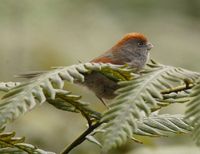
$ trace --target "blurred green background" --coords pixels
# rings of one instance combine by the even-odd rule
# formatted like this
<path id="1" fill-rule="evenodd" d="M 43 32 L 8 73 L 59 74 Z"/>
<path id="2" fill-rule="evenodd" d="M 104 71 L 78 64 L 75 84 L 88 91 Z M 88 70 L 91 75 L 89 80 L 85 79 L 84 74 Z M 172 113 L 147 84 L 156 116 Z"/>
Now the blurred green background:
<path id="1" fill-rule="evenodd" d="M 151 52 L 151 57 L 160 62 L 165 64 L 183 67 L 191 70 L 200 71 L 200 52 L 199 48 L 200 42 L 200 0 L 114 0 L 0 0 L 0 71 L 0 81 L 17 81 L 13 76 L 17 74 L 35 70 L 46 70 L 53 66 L 62 66 L 74 64 L 80 62 L 86 62 L 108 49 L 119 39 L 125 34 L 131 32 L 140 32 L 145 34 L 154 45 L 154 49 Z M 16 131 L 18 136 L 26 136 L 28 142 L 50 151 L 58 152 L 71 142 L 86 128 L 85 123 L 79 114 L 67 113 L 58 110 L 47 104 L 37 107 L 37 108 L 19 119 L 10 125 L 8 129 Z M 124 146 L 109 153 L 118 154 L 147 154 L 156 153 L 163 154 L 174 153 L 178 154 L 199 153 L 189 135 L 181 136 L 180 135 L 169 138 L 152 139 L 144 138 L 145 144 L 141 145 L 131 142 Z M 104 108 L 94 96 L 93 94 L 79 87 L 71 86 L 75 93 L 83 94 L 85 100 L 92 102 L 93 106 L 103 109 Z M 100 149 L 91 143 L 86 142 L 71 153 L 74 154 L 94 154 L 99 153 Z M 168 108 L 163 111 L 169 113 L 179 113 L 183 112 L 184 107 L 178 105 Z"/>

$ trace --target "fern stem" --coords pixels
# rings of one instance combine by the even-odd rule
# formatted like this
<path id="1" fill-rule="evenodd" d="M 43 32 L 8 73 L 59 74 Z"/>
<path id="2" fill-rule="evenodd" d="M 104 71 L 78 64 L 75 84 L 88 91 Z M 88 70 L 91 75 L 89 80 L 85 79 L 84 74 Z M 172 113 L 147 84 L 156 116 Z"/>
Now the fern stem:
<path id="1" fill-rule="evenodd" d="M 187 85 L 183 85 L 176 87 L 174 87 L 170 89 L 168 89 L 161 91 L 161 94 L 169 94 L 173 92 L 177 92 L 175 93 L 182 91 L 190 89 L 195 86 L 193 85 L 195 84 L 188 84 L 190 85 L 185 84 Z"/>
<path id="2" fill-rule="evenodd" d="M 89 127 L 88 128 L 88 129 L 81 134 L 76 140 L 75 139 L 73 143 L 72 143 L 64 149 L 64 151 L 60 154 L 67 154 L 76 147 L 86 140 L 86 136 L 88 136 L 91 132 L 102 124 L 101 122 L 98 122 L 94 124 Z"/>
<path id="3" fill-rule="evenodd" d="M 78 109 L 85 119 L 87 120 L 89 127 L 92 125 L 93 120 L 91 118 L 90 114 L 96 115 L 95 116 L 95 120 L 99 120 L 101 118 L 101 114 L 98 112 L 91 110 L 88 108 L 84 108 L 84 106 L 80 106 L 76 101 L 71 100 L 67 97 L 66 96 L 61 94 L 57 94 L 57 98 L 58 97 L 65 101 L 69 103 Z"/>

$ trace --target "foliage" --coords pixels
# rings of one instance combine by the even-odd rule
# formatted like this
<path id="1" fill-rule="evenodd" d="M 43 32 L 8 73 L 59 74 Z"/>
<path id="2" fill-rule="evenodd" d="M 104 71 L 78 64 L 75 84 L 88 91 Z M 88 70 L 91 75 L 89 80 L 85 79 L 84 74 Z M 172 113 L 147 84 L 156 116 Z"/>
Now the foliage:
<path id="1" fill-rule="evenodd" d="M 189 133 L 192 129 L 189 124 L 184 118 L 184 116 L 180 115 L 171 115 L 166 114 L 162 115 L 152 115 L 148 117 L 143 118 L 142 121 L 138 121 L 137 124 L 137 129 L 132 133 L 135 134 L 145 136 L 155 137 L 166 136 L 167 136 L 173 133 L 178 134 L 180 134 Z"/>
<path id="2" fill-rule="evenodd" d="M 198 81 L 196 85 L 197 86 L 194 86 L 190 95 L 190 97 L 191 97 L 189 102 L 187 106 L 186 115 L 186 119 L 190 120 L 191 122 L 191 126 L 193 126 L 194 127 L 192 135 L 198 146 L 199 145 L 200 147 L 200 82 Z"/>
<path id="3" fill-rule="evenodd" d="M 176 83 L 180 83 L 186 80 L 195 80 L 199 75 L 195 73 L 182 69 L 170 66 L 166 66 L 157 64 L 152 64 L 151 69 L 147 69 L 142 72 L 142 75 L 134 79 L 135 80 L 121 82 L 120 84 L 122 87 L 117 91 L 118 95 L 110 106 L 110 108 L 104 115 L 102 121 L 109 121 L 106 127 L 106 131 L 104 139 L 104 144 L 103 149 L 107 152 L 110 148 L 118 146 L 124 143 L 127 139 L 132 137 L 133 131 L 137 129 L 137 122 L 136 124 L 137 119 L 141 119 L 144 115 L 148 116 L 151 112 L 151 108 L 158 108 L 160 98 L 162 101 L 163 97 L 160 91 L 173 87 Z"/>
<path id="4" fill-rule="evenodd" d="M 0 83 L 0 90 L 7 93 L 2 98 L 0 105 L 0 126 L 2 129 L 6 126 L 8 122 L 13 121 L 21 115 L 29 111 L 39 104 L 46 102 L 61 110 L 79 113 L 88 121 L 88 129 L 80 135 L 75 141 L 62 152 L 64 154 L 68 153 L 74 148 L 86 140 L 99 145 L 102 149 L 102 153 L 106 153 L 111 149 L 126 143 L 129 138 L 139 142 L 135 135 L 154 137 L 168 136 L 174 134 L 179 134 L 192 133 L 197 144 L 200 144 L 200 118 L 199 99 L 200 88 L 199 73 L 190 71 L 184 69 L 171 66 L 162 65 L 152 61 L 149 65 L 140 72 L 135 72 L 126 66 L 118 66 L 109 64 L 93 63 L 88 63 L 56 68 L 50 71 L 25 74 L 19 76 L 29 79 L 22 83 Z M 108 108 L 104 113 L 100 113 L 91 108 L 88 102 L 83 102 L 80 95 L 72 94 L 69 89 L 65 86 L 65 81 L 76 84 L 84 81 L 84 75 L 94 71 L 101 73 L 110 79 L 120 84 L 120 88 L 116 91 L 117 97 L 111 103 Z M 36 150 L 42 153 L 42 150 L 38 150 L 33 146 L 25 144 L 23 138 L 14 139 L 14 133 L 3 133 L 0 137 L 1 146 L 0 150 L 17 151 L 23 151 L 29 153 L 29 150 Z M 184 115 L 160 115 L 154 112 L 174 103 L 188 103 L 185 120 Z M 96 139 L 95 135 L 100 132 L 104 132 L 101 136 L 101 142 Z"/>
<path id="5" fill-rule="evenodd" d="M 40 154 L 54 154 L 53 152 L 49 152 L 39 149 L 38 148 L 33 146 L 29 144 L 23 143 L 25 139 L 24 137 L 15 137 L 15 132 L 9 132 L 5 133 L 5 132 L 0 134 L 0 153 L 14 153 L 27 154 L 25 153 L 31 154 L 35 153 Z"/>
<path id="6" fill-rule="evenodd" d="M 65 90 L 63 90 L 64 86 L 64 81 L 67 81 L 72 83 L 77 82 L 83 82 L 84 78 L 83 73 L 88 73 L 92 71 L 96 71 L 105 69 L 110 66 L 107 64 L 95 64 L 85 63 L 87 64 L 83 64 L 73 65 L 68 67 L 58 68 L 54 70 L 44 73 L 41 75 L 36 76 L 28 81 L 21 84 L 11 89 L 8 93 L 4 95 L 0 105 L 0 115 L 1 113 L 0 122 L 0 126 L 4 126 L 6 123 L 15 119 L 26 112 L 34 108 L 37 104 L 41 104 L 45 102 L 47 99 L 52 99 L 53 101 L 56 97 L 57 93 L 64 93 L 65 95 L 69 95 L 69 100 L 71 97 L 71 95 L 69 91 Z M 113 72 L 120 74 L 120 69 L 117 69 L 117 66 L 113 66 Z M 5 87 L 9 87 L 8 84 L 5 84 Z"/>

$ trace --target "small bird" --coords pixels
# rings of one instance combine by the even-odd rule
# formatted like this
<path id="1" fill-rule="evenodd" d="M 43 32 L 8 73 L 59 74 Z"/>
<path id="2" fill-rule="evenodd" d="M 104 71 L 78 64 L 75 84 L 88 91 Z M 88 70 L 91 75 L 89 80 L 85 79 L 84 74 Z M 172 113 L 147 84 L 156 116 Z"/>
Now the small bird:
<path id="1" fill-rule="evenodd" d="M 118 65 L 122 65 L 126 64 L 131 68 L 133 68 L 138 71 L 142 69 L 144 67 L 148 60 L 149 56 L 149 51 L 153 46 L 142 33 L 129 33 L 126 35 L 117 43 L 110 49 L 98 57 L 90 61 L 90 62 L 95 63 L 109 63 Z M 98 98 L 105 104 L 104 99 L 112 99 L 117 95 L 114 93 L 119 87 L 119 85 L 114 81 L 108 78 L 104 75 L 98 72 L 93 72 L 85 75 L 85 81 L 86 82 L 82 83 L 95 93 Z"/>
<path id="2" fill-rule="evenodd" d="M 131 68 L 132 68 L 137 71 L 141 70 L 145 65 L 148 60 L 149 56 L 149 51 L 153 46 L 142 33 L 130 33 L 126 35 L 110 49 L 98 57 L 90 61 L 92 63 L 109 63 L 118 65 L 122 65 L 126 64 Z M 119 86 L 116 81 L 113 80 L 107 77 L 99 72 L 93 72 L 89 74 L 85 74 L 85 81 L 82 83 L 78 82 L 78 84 L 83 85 L 87 87 L 94 92 L 104 105 L 106 105 L 104 101 L 104 99 L 112 99 L 117 95 L 114 93 L 119 87 Z M 32 73 L 18 75 L 18 77 L 28 78 L 32 78 L 42 74 L 43 72 L 34 72 Z"/>

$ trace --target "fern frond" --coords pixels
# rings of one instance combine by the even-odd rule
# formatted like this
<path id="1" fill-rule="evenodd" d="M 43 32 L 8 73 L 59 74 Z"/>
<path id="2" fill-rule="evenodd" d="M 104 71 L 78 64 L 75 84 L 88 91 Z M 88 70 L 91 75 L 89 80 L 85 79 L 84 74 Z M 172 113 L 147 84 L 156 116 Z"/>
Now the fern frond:
<path id="1" fill-rule="evenodd" d="M 192 92 L 190 95 L 190 100 L 187 105 L 186 115 L 186 119 L 190 120 L 191 121 L 191 125 L 194 127 L 193 132 L 192 134 L 193 138 L 198 146 L 200 146 L 200 83 L 199 81 L 196 85 L 196 86 L 193 87 Z"/>
<path id="2" fill-rule="evenodd" d="M 118 95 L 110 106 L 110 108 L 104 115 L 102 121 L 107 122 L 103 146 L 103 152 L 107 152 L 109 150 L 126 142 L 128 138 L 131 138 L 133 134 L 133 130 L 137 130 L 137 120 L 142 118 L 145 113 L 148 116 L 151 112 L 151 108 L 156 108 L 159 106 L 159 102 L 157 100 L 161 99 L 162 101 L 163 97 L 161 91 L 165 89 L 171 88 L 177 85 L 183 84 L 185 80 L 189 80 L 193 82 L 199 77 L 198 73 L 179 68 L 157 64 L 151 64 L 148 68 L 143 71 L 140 76 L 131 81 L 125 81 L 120 83 L 121 87 L 117 92 Z"/>
<path id="3" fill-rule="evenodd" d="M 191 91 L 192 90 L 184 90 L 179 92 L 174 92 L 167 94 L 163 94 L 162 97 L 163 95 L 163 99 L 157 99 L 159 107 L 160 109 L 160 107 L 164 107 L 172 104 L 179 103 L 186 103 L 190 100 L 190 96 L 189 98 Z"/>
<path id="4" fill-rule="evenodd" d="M 21 82 L 1 82 L 0 85 L 0 91 L 7 92 L 11 89 L 21 84 L 19 83 Z"/>
<path id="5" fill-rule="evenodd" d="M 163 136 L 167 136 L 173 133 L 176 134 L 190 133 L 192 130 L 192 129 L 189 123 L 185 120 L 183 115 L 171 115 L 166 114 L 162 115 L 152 115 L 148 117 L 144 117 L 142 120 L 137 122 L 137 129 L 132 133 L 134 134 L 142 136 L 157 137 Z"/>
<path id="6" fill-rule="evenodd" d="M 23 137 L 15 137 L 15 132 L 10 132 L 6 133 L 1 133 L 0 136 L 0 153 L 18 153 L 31 154 L 35 153 L 40 154 L 56 154 L 52 152 L 49 152 L 39 149 L 32 145 L 25 143 L 24 142 L 25 138 Z"/>
<path id="7" fill-rule="evenodd" d="M 42 74 L 41 75 L 31 79 L 26 82 L 19 85 L 10 90 L 7 94 L 3 96 L 3 100 L 0 103 L 0 127 L 7 123 L 8 122 L 15 119 L 26 112 L 30 110 L 38 104 L 41 104 L 47 100 L 47 98 L 50 99 L 54 100 L 56 97 L 57 93 L 59 93 L 63 91 L 64 85 L 64 81 L 67 81 L 72 83 L 77 82 L 84 82 L 84 73 L 89 73 L 93 71 L 96 71 L 103 72 L 104 69 L 108 70 L 108 69 L 112 70 L 109 72 L 114 72 L 121 75 L 122 77 L 124 72 L 128 72 L 124 69 L 121 69 L 120 66 L 112 65 L 108 64 L 86 63 L 85 64 L 71 65 L 73 66 L 64 67 L 56 69 L 53 70 Z M 66 90 L 64 92 L 68 93 Z M 120 79 L 118 80 L 122 80 L 124 79 Z"/>
<path id="8" fill-rule="evenodd" d="M 185 119 L 183 115 L 171 115 L 167 114 L 159 115 L 152 114 L 148 117 L 143 117 L 142 120 L 138 120 L 136 121 L 137 125 L 137 129 L 133 129 L 133 136 L 134 137 L 130 138 L 137 142 L 141 143 L 141 141 L 137 139 L 137 136 L 157 137 L 166 137 L 170 135 L 179 134 L 191 134 L 193 127 L 191 127 L 189 122 L 186 120 Z M 102 126 L 98 128 L 89 135 L 89 138 L 91 138 L 90 142 L 94 142 L 96 144 L 101 145 L 97 139 L 95 138 L 94 137 L 95 134 L 101 133 L 105 133 L 104 124 L 102 124 Z"/>
<path id="9" fill-rule="evenodd" d="M 55 100 L 51 100 L 47 99 L 47 102 L 51 104 L 57 108 L 62 110 L 74 112 L 80 112 L 86 119 L 90 127 L 92 123 L 92 122 L 100 119 L 101 118 L 101 114 L 100 113 L 93 110 L 89 108 L 89 104 L 84 102 L 79 99 L 82 97 L 75 95 L 67 95 L 62 93 L 58 93 Z"/>

